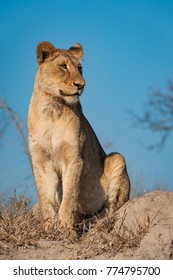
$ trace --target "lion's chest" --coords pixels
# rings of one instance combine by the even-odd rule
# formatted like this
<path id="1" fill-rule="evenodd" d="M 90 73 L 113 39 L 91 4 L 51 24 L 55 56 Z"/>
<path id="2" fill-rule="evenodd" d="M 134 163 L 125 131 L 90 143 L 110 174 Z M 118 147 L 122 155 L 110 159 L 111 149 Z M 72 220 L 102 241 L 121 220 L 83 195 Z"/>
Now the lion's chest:
<path id="1" fill-rule="evenodd" d="M 80 133 L 79 125 L 78 120 L 68 119 L 61 119 L 54 121 L 47 119 L 46 122 L 44 120 L 44 124 L 40 122 L 39 126 L 37 129 L 37 140 L 42 148 L 48 154 L 54 165 L 68 164 L 72 158 L 79 156 L 81 150 L 84 143 L 84 139 L 83 134 Z"/>

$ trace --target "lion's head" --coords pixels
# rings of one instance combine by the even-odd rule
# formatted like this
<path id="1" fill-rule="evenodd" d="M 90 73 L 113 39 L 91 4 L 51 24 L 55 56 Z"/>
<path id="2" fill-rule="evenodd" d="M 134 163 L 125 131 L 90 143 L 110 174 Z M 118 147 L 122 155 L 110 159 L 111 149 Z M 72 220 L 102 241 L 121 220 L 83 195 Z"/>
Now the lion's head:
<path id="1" fill-rule="evenodd" d="M 39 85 L 43 91 L 52 96 L 60 97 L 66 101 L 70 103 L 77 102 L 80 95 L 81 95 L 85 85 L 85 82 L 82 76 L 82 66 L 80 60 L 83 55 L 83 49 L 80 44 L 76 44 L 72 46 L 69 50 L 56 49 L 51 43 L 47 42 L 41 42 L 38 46 L 36 51 L 37 53 L 38 66 L 39 80 Z"/>

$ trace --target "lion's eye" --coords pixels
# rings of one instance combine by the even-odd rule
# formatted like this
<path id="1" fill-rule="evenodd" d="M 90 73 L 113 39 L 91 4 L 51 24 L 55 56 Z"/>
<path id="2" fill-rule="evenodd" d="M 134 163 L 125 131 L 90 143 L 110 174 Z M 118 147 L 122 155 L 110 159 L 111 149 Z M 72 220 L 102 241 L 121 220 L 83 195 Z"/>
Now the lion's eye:
<path id="1" fill-rule="evenodd" d="M 60 65 L 60 68 L 64 70 L 68 69 L 67 68 L 67 64 L 63 63 L 65 64 Z"/>
<path id="2" fill-rule="evenodd" d="M 78 65 L 78 69 L 81 74 L 82 74 L 82 65 Z"/>

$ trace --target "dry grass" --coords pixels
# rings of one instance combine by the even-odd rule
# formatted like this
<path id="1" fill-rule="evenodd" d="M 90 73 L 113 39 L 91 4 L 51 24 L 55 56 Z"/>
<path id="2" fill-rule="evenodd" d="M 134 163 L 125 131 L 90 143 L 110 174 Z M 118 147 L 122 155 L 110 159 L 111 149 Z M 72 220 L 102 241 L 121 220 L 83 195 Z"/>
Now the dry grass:
<path id="1" fill-rule="evenodd" d="M 91 226 L 91 229 L 85 234 L 81 238 L 80 242 L 81 248 L 85 248 L 85 250 L 82 250 L 82 259 L 86 259 L 91 258 L 104 253 L 109 253 L 113 256 L 122 251 L 126 250 L 130 248 L 134 248 L 139 246 L 141 241 L 144 236 L 148 231 L 149 227 L 149 223 L 144 222 L 144 224 L 139 226 L 132 231 L 125 227 L 124 223 L 125 217 L 123 215 L 121 222 L 121 226 L 117 229 L 116 225 L 117 217 L 116 215 L 108 215 L 108 213 L 105 217 L 97 221 L 96 225 Z"/>
<path id="2" fill-rule="evenodd" d="M 11 197 L 11 202 L 7 207 L 4 203 L 5 200 L 1 199 L 1 208 L 0 231 L 0 254 L 6 254 L 10 251 L 16 249 L 21 246 L 26 248 L 30 246 L 36 246 L 38 238 L 38 231 L 41 231 L 41 225 L 39 221 L 34 217 L 33 217 L 29 199 L 28 199 L 23 196 L 16 197 L 16 192 L 15 191 L 12 199 Z"/>
<path id="3" fill-rule="evenodd" d="M 29 200 L 23 196 L 16 197 L 16 193 L 14 193 L 10 207 L 5 205 L 2 199 L 1 202 L 1 210 L 2 208 L 0 219 L 0 255 L 9 255 L 20 247 L 24 248 L 39 247 L 39 240 L 54 240 L 62 243 L 66 245 L 70 243 L 74 245 L 74 249 L 75 254 L 74 258 L 79 259 L 88 259 L 106 252 L 114 255 L 118 252 L 134 247 L 139 246 L 141 240 L 148 230 L 149 224 L 145 222 L 133 231 L 131 231 L 125 227 L 124 223 L 125 215 L 121 220 L 121 225 L 118 230 L 116 226 L 117 216 L 110 215 L 106 214 L 105 217 L 100 219 L 97 216 L 94 223 L 82 223 L 78 226 L 80 229 L 80 236 L 75 240 L 70 240 L 67 233 L 66 234 L 59 229 L 55 232 L 51 232 L 47 235 L 42 229 L 42 218 L 38 215 L 34 215 Z M 78 248 L 75 248 L 76 243 Z"/>

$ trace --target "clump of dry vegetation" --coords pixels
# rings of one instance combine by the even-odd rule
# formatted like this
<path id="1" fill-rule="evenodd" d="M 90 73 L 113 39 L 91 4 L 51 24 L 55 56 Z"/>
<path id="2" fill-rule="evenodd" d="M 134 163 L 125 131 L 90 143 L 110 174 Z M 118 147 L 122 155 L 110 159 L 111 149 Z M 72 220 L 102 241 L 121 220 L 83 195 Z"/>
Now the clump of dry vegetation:
<path id="1" fill-rule="evenodd" d="M 11 202 L 6 205 L 4 198 L 1 198 L 0 205 L 1 212 L 0 213 L 0 254 L 8 254 L 13 251 L 18 249 L 20 247 L 26 248 L 35 247 L 39 246 L 38 243 L 41 239 L 50 240 L 62 240 L 67 241 L 67 236 L 60 229 L 55 232 L 44 233 L 42 226 L 42 219 L 38 210 L 36 214 L 33 210 L 30 200 L 23 195 L 17 196 L 14 190 L 14 195 L 10 198 Z"/>
<path id="2" fill-rule="evenodd" d="M 5 204 L 5 199 L 1 198 L 0 206 L 1 206 L 0 229 L 0 254 L 4 253 L 8 254 L 12 250 L 17 249 L 21 246 L 24 246 L 26 248 L 30 246 L 36 246 L 38 238 L 38 231 L 41 231 L 41 225 L 39 221 L 33 216 L 31 208 L 29 199 L 21 195 L 17 198 L 15 191 L 14 194 L 10 201 L 8 205 Z"/>
<path id="3" fill-rule="evenodd" d="M 104 218 L 97 220 L 96 224 L 92 225 L 90 230 L 82 236 L 80 242 L 82 250 L 82 259 L 86 259 L 91 258 L 104 253 L 109 253 L 113 256 L 122 251 L 130 248 L 134 248 L 139 246 L 141 241 L 144 236 L 148 231 L 149 225 L 149 221 L 144 223 L 133 230 L 128 229 L 124 224 L 125 217 L 126 213 L 121 219 L 120 225 L 118 228 L 116 223 L 118 219 L 118 215 L 112 215 L 106 214 Z"/>

